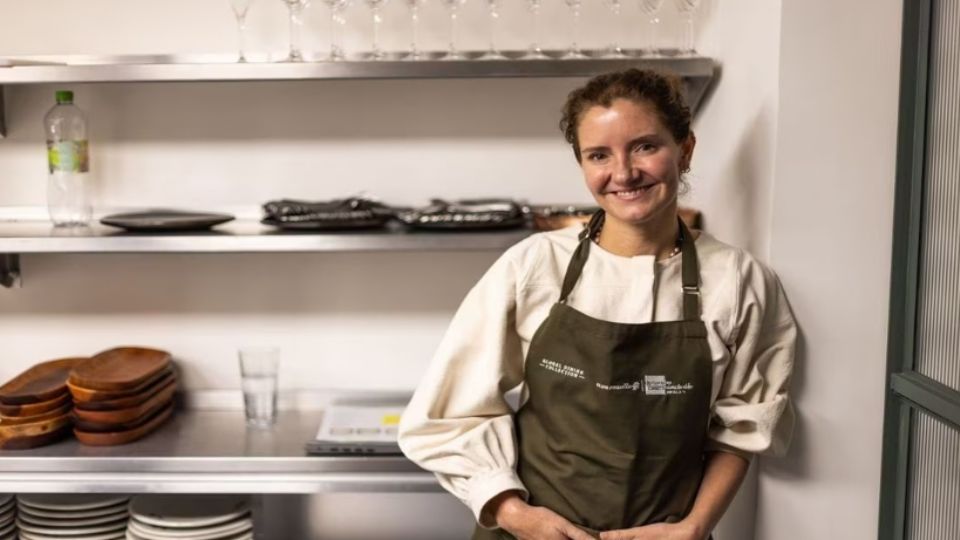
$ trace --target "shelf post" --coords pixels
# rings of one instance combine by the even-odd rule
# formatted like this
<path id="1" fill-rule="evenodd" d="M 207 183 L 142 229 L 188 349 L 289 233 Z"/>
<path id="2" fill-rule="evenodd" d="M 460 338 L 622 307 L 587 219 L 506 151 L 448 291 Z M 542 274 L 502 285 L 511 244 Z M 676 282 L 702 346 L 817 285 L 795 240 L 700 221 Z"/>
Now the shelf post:
<path id="1" fill-rule="evenodd" d="M 22 287 L 20 265 L 20 258 L 19 254 L 13 253 L 0 253 L 0 285 L 6 288 Z"/>
<path id="2" fill-rule="evenodd" d="M 4 87 L 0 84 L 0 139 L 5 138 L 7 133 L 7 130 L 5 118 L 5 110 Z"/>

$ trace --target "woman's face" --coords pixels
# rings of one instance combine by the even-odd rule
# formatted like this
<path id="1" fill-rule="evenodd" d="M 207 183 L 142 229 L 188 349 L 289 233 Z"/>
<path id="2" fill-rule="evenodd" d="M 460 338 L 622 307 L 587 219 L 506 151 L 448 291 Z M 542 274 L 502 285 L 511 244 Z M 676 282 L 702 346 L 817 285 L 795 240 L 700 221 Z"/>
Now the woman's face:
<path id="1" fill-rule="evenodd" d="M 661 121 L 651 105 L 626 99 L 615 99 L 609 107 L 593 106 L 586 111 L 579 124 L 577 132 L 581 153 L 581 165 L 588 188 L 601 208 L 605 210 L 608 218 L 634 225 L 648 224 L 669 214 L 672 220 L 680 181 L 680 171 L 686 168 L 692 155 L 694 140 L 692 135 L 680 145 Z"/>

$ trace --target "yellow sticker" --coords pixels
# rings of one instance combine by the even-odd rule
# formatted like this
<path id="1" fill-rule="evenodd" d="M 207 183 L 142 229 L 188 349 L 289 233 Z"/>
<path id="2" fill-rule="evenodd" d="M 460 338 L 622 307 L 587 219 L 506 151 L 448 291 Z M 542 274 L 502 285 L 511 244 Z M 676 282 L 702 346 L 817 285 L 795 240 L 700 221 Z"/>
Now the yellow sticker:
<path id="1" fill-rule="evenodd" d="M 389 414 L 383 416 L 381 420 L 382 425 L 387 426 L 394 426 L 399 424 L 401 416 L 398 414 Z"/>

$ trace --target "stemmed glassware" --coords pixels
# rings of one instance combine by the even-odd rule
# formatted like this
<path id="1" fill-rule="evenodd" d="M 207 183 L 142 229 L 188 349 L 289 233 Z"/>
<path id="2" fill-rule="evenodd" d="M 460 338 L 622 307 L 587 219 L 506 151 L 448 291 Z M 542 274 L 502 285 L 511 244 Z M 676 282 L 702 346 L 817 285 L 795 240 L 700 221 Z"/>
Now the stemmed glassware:
<path id="1" fill-rule="evenodd" d="M 639 4 L 640 12 L 647 16 L 647 30 L 645 33 L 645 45 L 643 48 L 643 53 L 648 56 L 658 56 L 659 32 L 660 24 L 659 11 L 663 5 L 663 0 L 640 0 Z"/>
<path id="2" fill-rule="evenodd" d="M 618 58 L 625 57 L 620 41 L 622 38 L 623 21 L 621 16 L 622 12 L 622 4 L 621 0 L 604 0 L 610 10 L 612 21 L 610 33 L 612 37 L 612 41 L 608 48 L 604 57 L 611 58 Z"/>
<path id="3" fill-rule="evenodd" d="M 302 17 L 302 12 L 309 4 L 309 0 L 282 0 L 287 6 L 289 11 L 290 27 L 290 49 L 286 61 L 291 62 L 302 62 L 303 58 L 301 48 L 301 30 L 303 22 Z"/>
<path id="4" fill-rule="evenodd" d="M 424 53 L 418 49 L 418 33 L 420 18 L 420 9 L 426 0 L 404 0 L 410 12 L 411 24 L 411 41 L 409 53 L 406 58 L 409 60 L 419 60 L 424 58 Z"/>
<path id="5" fill-rule="evenodd" d="M 527 0 L 528 7 L 533 19 L 534 33 L 534 40 L 529 46 L 527 52 L 520 58 L 527 60 L 545 59 L 549 58 L 543 51 L 540 44 L 541 40 L 541 14 L 542 0 Z"/>
<path id="6" fill-rule="evenodd" d="M 447 53 L 440 60 L 461 60 L 466 58 L 463 52 L 458 50 L 456 45 L 457 37 L 457 23 L 460 8 L 464 4 L 466 0 L 442 0 L 448 11 L 450 19 L 449 32 L 449 43 Z"/>
<path id="7" fill-rule="evenodd" d="M 344 61 L 345 55 L 342 43 L 343 31 L 346 21 L 343 14 L 350 2 L 349 0 L 323 0 L 329 10 L 330 18 L 330 52 L 328 60 L 333 61 Z"/>
<path id="8" fill-rule="evenodd" d="M 680 53 L 686 55 L 693 55 L 696 53 L 695 46 L 695 23 L 694 18 L 701 0 L 674 0 L 678 11 L 685 23 L 684 37 Z"/>
<path id="9" fill-rule="evenodd" d="M 569 49 L 562 58 L 565 59 L 582 59 L 587 57 L 582 51 L 579 44 L 581 12 L 582 6 L 582 0 L 565 0 L 566 5 L 570 8 L 572 19 L 572 40 Z"/>
<path id="10" fill-rule="evenodd" d="M 372 37 L 371 50 L 369 55 L 369 59 L 374 60 L 381 60 L 385 58 L 385 52 L 380 48 L 379 41 L 379 28 L 382 21 L 381 10 L 388 0 L 365 0 L 365 2 L 370 9 L 372 22 Z"/>
<path id="11" fill-rule="evenodd" d="M 238 62 L 243 63 L 248 62 L 245 55 L 246 47 L 246 17 L 254 0 L 230 0 L 232 10 L 237 23 L 239 36 L 239 45 Z"/>
<path id="12" fill-rule="evenodd" d="M 498 23 L 500 16 L 500 10 L 501 0 L 487 0 L 487 4 L 489 17 L 489 46 L 487 52 L 478 58 L 481 60 L 503 60 L 508 58 L 500 52 L 497 46 Z"/>

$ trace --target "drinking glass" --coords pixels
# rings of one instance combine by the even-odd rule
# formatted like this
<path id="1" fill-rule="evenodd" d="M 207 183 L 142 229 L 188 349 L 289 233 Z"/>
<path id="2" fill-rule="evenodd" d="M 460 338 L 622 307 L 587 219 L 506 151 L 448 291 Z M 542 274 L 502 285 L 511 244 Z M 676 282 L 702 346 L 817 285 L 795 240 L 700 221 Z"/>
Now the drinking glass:
<path id="1" fill-rule="evenodd" d="M 443 60 L 461 60 L 466 58 L 463 52 L 458 50 L 456 45 L 457 29 L 457 22 L 460 8 L 464 4 L 466 0 L 441 0 L 448 10 L 450 19 L 449 32 L 449 43 L 447 53 L 440 58 Z"/>
<path id="2" fill-rule="evenodd" d="M 503 60 L 508 58 L 500 52 L 497 46 L 498 24 L 500 16 L 500 10 L 501 0 L 487 0 L 487 4 L 489 17 L 489 40 L 488 51 L 478 58 L 481 60 Z"/>
<path id="3" fill-rule="evenodd" d="M 343 29 L 346 23 L 344 12 L 350 3 L 349 0 L 323 0 L 328 8 L 330 16 L 330 53 L 328 59 L 330 61 L 341 61 L 345 59 L 345 55 L 342 43 L 343 37 Z"/>
<path id="4" fill-rule="evenodd" d="M 239 51 L 238 54 L 238 62 L 243 63 L 248 62 L 245 55 L 246 47 L 246 16 L 254 0 L 230 0 L 232 10 L 236 20 L 239 35 L 238 44 Z"/>
<path id="5" fill-rule="evenodd" d="M 684 36 L 680 51 L 684 55 L 693 55 L 696 53 L 695 46 L 695 23 L 694 18 L 701 0 L 675 0 L 676 7 L 685 24 Z"/>
<path id="6" fill-rule="evenodd" d="M 371 49 L 369 56 L 369 60 L 383 60 L 386 56 L 385 52 L 380 48 L 379 41 L 379 35 L 380 23 L 382 22 L 381 11 L 388 0 L 365 0 L 366 5 L 369 7 L 371 13 L 372 27 L 372 38 Z"/>
<path id="7" fill-rule="evenodd" d="M 303 22 L 302 15 L 303 11 L 309 4 L 310 0 L 281 0 L 287 5 L 289 13 L 290 29 L 290 48 L 288 56 L 285 61 L 290 62 L 302 62 L 303 58 L 301 48 L 301 31 Z"/>
<path id="8" fill-rule="evenodd" d="M 545 55 L 540 45 L 541 37 L 541 14 L 542 0 L 527 0 L 528 8 L 532 15 L 534 29 L 534 40 L 529 46 L 527 52 L 520 58 L 529 60 L 548 59 L 549 57 Z"/>
<path id="9" fill-rule="evenodd" d="M 247 424 L 254 427 L 268 427 L 275 423 L 277 415 L 277 378 L 280 353 L 279 349 L 271 347 L 247 347 L 239 350 L 239 359 L 245 408 L 245 413 Z"/>
<path id="10" fill-rule="evenodd" d="M 410 12 L 411 24 L 411 40 L 409 53 L 406 58 L 409 60 L 420 60 L 425 57 L 424 53 L 419 50 L 418 39 L 418 34 L 420 18 L 420 9 L 426 0 L 404 0 Z"/>
<path id="11" fill-rule="evenodd" d="M 643 53 L 648 56 L 658 56 L 659 31 L 660 25 L 659 11 L 663 5 L 663 0 L 641 0 L 639 5 L 641 13 L 647 16 L 647 32 L 645 33 Z"/>
<path id="12" fill-rule="evenodd" d="M 623 21 L 621 16 L 622 12 L 622 0 L 604 0 L 610 11 L 612 22 L 610 32 L 612 41 L 603 57 L 610 58 L 621 58 L 626 56 L 623 51 L 620 41 L 622 37 Z"/>
<path id="13" fill-rule="evenodd" d="M 572 19 L 572 40 L 568 50 L 562 59 L 581 59 L 586 58 L 580 47 L 579 41 L 581 12 L 582 6 L 582 0 L 565 0 L 566 5 L 570 8 Z"/>

